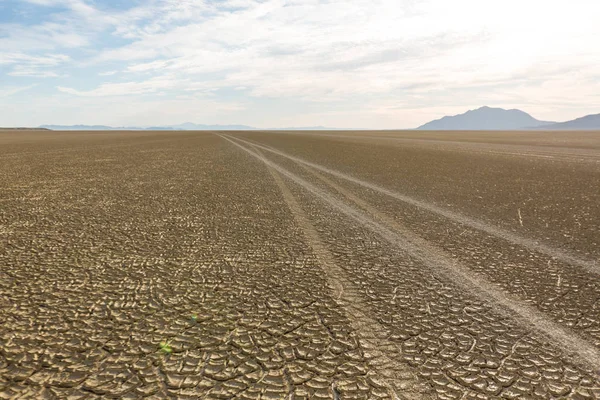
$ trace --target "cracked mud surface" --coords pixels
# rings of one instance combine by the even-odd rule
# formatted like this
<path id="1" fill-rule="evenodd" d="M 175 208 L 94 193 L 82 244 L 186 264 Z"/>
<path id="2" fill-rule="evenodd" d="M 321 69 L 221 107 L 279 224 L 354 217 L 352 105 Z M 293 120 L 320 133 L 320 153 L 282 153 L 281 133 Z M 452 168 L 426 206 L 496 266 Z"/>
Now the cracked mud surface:
<path id="1" fill-rule="evenodd" d="M 157 132 L 0 132 L 0 398 L 55 398 L 370 399 L 600 398 L 600 277 L 595 268 L 600 256 L 600 140 L 597 135 L 573 133 L 571 148 L 553 133 L 534 138 L 492 135 L 484 140 L 472 133 L 462 136 L 416 138 L 404 133 L 318 134 Z M 414 200 L 411 204 L 346 178 L 341 173 Z M 463 272 L 478 278 L 475 287 L 458 279 Z M 529 239 L 546 247 L 533 247 Z"/>

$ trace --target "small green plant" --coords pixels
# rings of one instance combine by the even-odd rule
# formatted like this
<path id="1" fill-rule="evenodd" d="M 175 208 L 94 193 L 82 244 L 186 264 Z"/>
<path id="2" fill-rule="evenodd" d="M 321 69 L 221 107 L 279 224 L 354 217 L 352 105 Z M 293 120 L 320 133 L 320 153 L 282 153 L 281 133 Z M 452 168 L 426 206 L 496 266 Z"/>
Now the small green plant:
<path id="1" fill-rule="evenodd" d="M 196 323 L 198 318 L 199 317 L 195 314 L 194 313 L 191 317 L 191 321 L 194 323 Z"/>
<path id="2" fill-rule="evenodd" d="M 168 341 L 164 341 L 159 344 L 160 351 L 166 354 L 171 354 L 173 350 L 169 342 Z"/>

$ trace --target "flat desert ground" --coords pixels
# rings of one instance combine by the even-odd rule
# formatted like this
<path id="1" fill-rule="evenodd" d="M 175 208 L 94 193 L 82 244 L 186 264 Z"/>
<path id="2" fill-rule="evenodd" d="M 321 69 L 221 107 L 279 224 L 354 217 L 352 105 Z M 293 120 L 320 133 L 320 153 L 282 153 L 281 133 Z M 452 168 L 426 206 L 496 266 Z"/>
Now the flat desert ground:
<path id="1" fill-rule="evenodd" d="M 266 399 L 600 399 L 600 132 L 174 132 L 86 132 L 0 131 L 0 398 L 89 399 L 109 398 Z"/>

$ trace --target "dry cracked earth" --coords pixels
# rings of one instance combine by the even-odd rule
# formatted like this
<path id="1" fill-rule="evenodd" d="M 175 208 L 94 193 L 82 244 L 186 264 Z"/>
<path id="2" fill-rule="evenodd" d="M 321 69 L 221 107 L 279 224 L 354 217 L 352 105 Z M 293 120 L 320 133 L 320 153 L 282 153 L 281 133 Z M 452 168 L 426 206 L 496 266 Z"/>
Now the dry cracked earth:
<path id="1" fill-rule="evenodd" d="M 164 399 L 600 399 L 600 133 L 577 133 L 245 132 L 4 132 L 0 134 L 0 399 Z"/>

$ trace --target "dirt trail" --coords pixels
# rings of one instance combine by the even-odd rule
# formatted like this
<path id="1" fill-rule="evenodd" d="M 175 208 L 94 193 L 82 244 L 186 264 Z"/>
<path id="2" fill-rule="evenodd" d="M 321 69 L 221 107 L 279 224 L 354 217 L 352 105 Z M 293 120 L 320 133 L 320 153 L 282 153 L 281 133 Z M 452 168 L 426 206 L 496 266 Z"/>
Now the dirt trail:
<path id="1" fill-rule="evenodd" d="M 393 245 L 405 251 L 411 256 L 421 261 L 435 272 L 483 301 L 490 303 L 496 311 L 511 318 L 520 325 L 540 334 L 552 342 L 554 346 L 562 352 L 565 357 L 594 370 L 600 370 L 600 351 L 571 330 L 562 327 L 551 321 L 548 317 L 510 295 L 505 293 L 486 280 L 446 256 L 443 251 L 436 248 L 421 238 L 406 230 L 397 224 L 391 228 L 387 226 L 387 218 L 381 220 L 383 224 L 370 217 L 364 212 L 352 207 L 307 181 L 249 149 L 241 145 L 229 137 L 222 137 L 263 162 L 272 169 L 287 177 L 295 183 L 377 234 Z M 381 219 L 382 215 L 375 211 L 376 218 Z M 306 165 L 311 163 L 298 161 Z M 361 200 L 362 205 L 369 205 Z M 251 146 L 255 144 L 244 142 Z"/>
<path id="2" fill-rule="evenodd" d="M 593 260 L 583 259 L 568 252 L 522 236 L 463 214 L 453 211 L 419 200 L 348 175 L 344 173 L 290 155 L 270 147 L 248 141 L 244 139 L 236 138 L 238 140 L 249 145 L 251 144 L 272 153 L 296 162 L 364 187 L 378 192 L 408 204 L 444 217 L 464 225 L 484 232 L 512 243 L 526 248 L 530 250 L 542 253 L 569 264 L 583 268 L 589 272 L 600 275 L 600 267 L 597 260 Z"/>
<path id="3" fill-rule="evenodd" d="M 379 380 L 383 379 L 381 383 L 385 385 L 391 398 L 412 400 L 433 398 L 432 389 L 420 382 L 415 372 L 402 361 L 402 351 L 397 345 L 387 339 L 386 334 L 386 329 L 370 317 L 371 313 L 362 303 L 358 291 L 346 277 L 345 271 L 337 265 L 331 253 L 322 242 L 318 233 L 297 201 L 279 174 L 268 162 L 258 149 L 256 153 L 251 153 L 265 163 L 274 180 L 279 188 L 289 208 L 302 230 L 308 243 L 312 249 L 326 275 L 327 279 L 334 291 L 334 297 L 343 308 L 352 326 L 357 332 L 361 346 L 365 351 L 369 364 L 377 374 L 372 379 Z M 335 388 L 331 388 L 335 395 Z"/>

